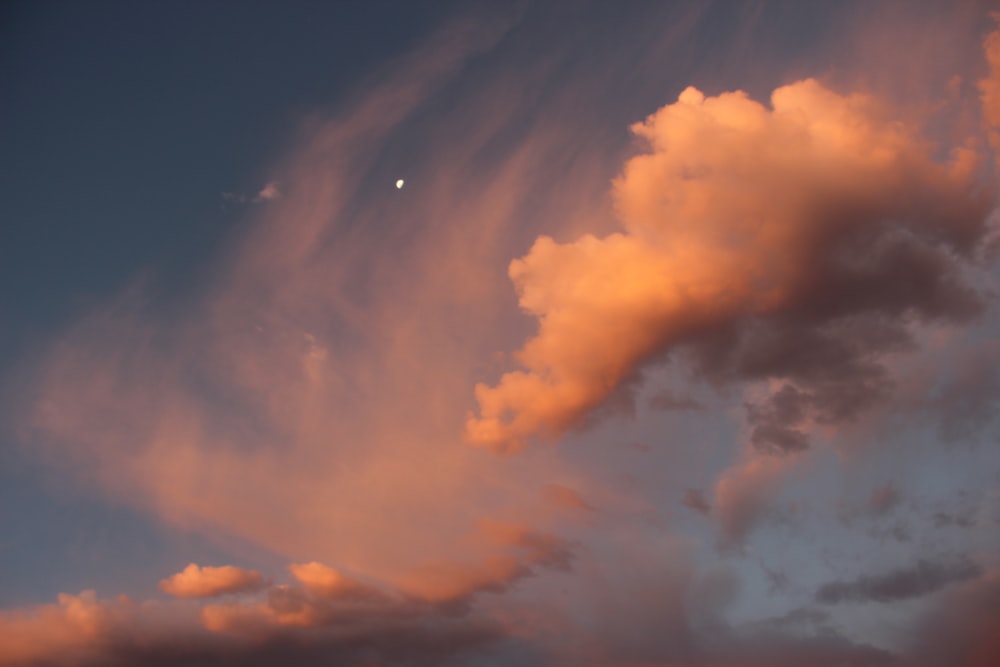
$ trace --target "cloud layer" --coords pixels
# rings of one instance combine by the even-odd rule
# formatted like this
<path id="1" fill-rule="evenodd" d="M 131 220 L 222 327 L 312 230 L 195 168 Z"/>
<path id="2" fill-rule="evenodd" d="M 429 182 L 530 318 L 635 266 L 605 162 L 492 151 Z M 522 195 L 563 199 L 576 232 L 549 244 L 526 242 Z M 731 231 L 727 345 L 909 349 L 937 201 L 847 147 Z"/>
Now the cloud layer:
<path id="1" fill-rule="evenodd" d="M 55 602 L 0 612 L 0 665 L 393 665 L 686 667 L 816 665 L 944 666 L 953 655 L 973 665 L 997 663 L 997 465 L 990 427 L 1000 395 L 993 304 L 996 171 L 990 144 L 1000 123 L 996 33 L 985 42 L 989 79 L 957 82 L 946 114 L 814 78 L 769 75 L 767 104 L 700 71 L 689 88 L 627 131 L 627 124 L 663 103 L 663 71 L 672 39 L 689 46 L 687 31 L 767 23 L 773 6 L 694 3 L 688 11 L 625 18 L 598 58 L 557 52 L 576 34 L 548 4 L 523 10 L 540 24 L 504 17 L 454 22 L 340 102 L 337 111 L 307 119 L 296 144 L 248 209 L 248 217 L 192 292 L 163 298 L 150 278 L 86 314 L 40 355 L 16 418 L 34 457 L 107 498 L 222 544 L 242 566 L 200 566 L 187 554 L 148 578 L 166 595 L 142 600 L 63 594 Z M 609 131 L 609 109 L 640 80 L 658 83 Z M 572 3 L 596 34 L 604 34 L 605 3 Z M 744 57 L 740 27 L 728 46 Z M 535 440 L 566 441 L 563 447 L 528 446 Z"/>

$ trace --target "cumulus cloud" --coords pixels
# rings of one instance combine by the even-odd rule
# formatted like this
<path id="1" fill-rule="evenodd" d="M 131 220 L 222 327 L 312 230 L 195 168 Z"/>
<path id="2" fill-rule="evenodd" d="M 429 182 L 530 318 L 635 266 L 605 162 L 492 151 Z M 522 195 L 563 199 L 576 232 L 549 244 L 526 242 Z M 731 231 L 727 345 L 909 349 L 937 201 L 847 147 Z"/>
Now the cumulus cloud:
<path id="1" fill-rule="evenodd" d="M 646 150 L 629 161 L 612 188 L 623 229 L 609 235 L 577 235 L 604 224 L 595 204 L 607 175 L 578 153 L 582 134 L 558 137 L 565 150 L 553 151 L 545 132 L 536 132 L 479 181 L 474 158 L 509 145 L 506 113 L 525 97 L 494 87 L 465 115 L 427 133 L 428 181 L 409 194 L 405 210 L 364 196 L 367 179 L 384 183 L 378 156 L 390 153 L 396 127 L 426 116 L 425 98 L 497 34 L 463 30 L 408 60 L 401 73 L 329 122 L 318 122 L 289 161 L 258 215 L 196 303 L 181 315 L 156 313 L 143 294 L 130 294 L 87 317 L 54 346 L 31 393 L 39 453 L 74 466 L 107 492 L 179 525 L 229 534 L 287 557 L 289 583 L 265 584 L 254 571 L 191 566 L 164 581 L 164 590 L 186 598 L 233 595 L 233 599 L 137 604 L 86 594 L 0 618 L 10 664 L 41 660 L 58 665 L 450 664 L 475 651 L 486 664 L 528 664 L 490 659 L 497 644 L 526 640 L 559 648 L 570 638 L 605 643 L 562 664 L 791 665 L 893 664 L 897 657 L 820 626 L 728 627 L 722 609 L 741 593 L 734 575 L 681 569 L 631 567 L 652 549 L 627 535 L 596 536 L 592 552 L 602 557 L 620 539 L 626 553 L 590 560 L 569 594 L 596 594 L 555 621 L 547 615 L 557 587 L 541 580 L 532 599 L 534 623 L 512 628 L 511 611 L 533 574 L 578 571 L 585 549 L 565 537 L 557 522 L 575 515 L 605 529 L 622 518 L 596 479 L 577 490 L 578 470 L 543 447 L 501 460 L 461 445 L 458 438 L 474 379 L 500 370 L 496 350 L 510 345 L 504 265 L 551 221 L 528 253 L 508 266 L 522 306 L 540 327 L 516 357 L 523 367 L 475 390 L 480 412 L 467 421 L 468 440 L 503 452 L 521 449 L 532 437 L 562 434 L 638 383 L 641 370 L 673 354 L 713 385 L 761 381 L 743 402 L 746 445 L 710 487 L 684 492 L 683 505 L 719 520 L 724 547 L 740 544 L 772 505 L 784 478 L 825 427 L 853 419 L 893 389 L 884 356 L 913 346 L 908 328 L 929 321 L 965 322 L 981 311 L 982 299 L 962 273 L 981 244 L 992 192 L 980 183 L 980 155 L 964 147 L 945 155 L 871 96 L 840 94 L 810 79 L 781 87 L 766 106 L 739 92 L 708 97 L 693 88 L 633 128 Z M 922 563 L 911 570 L 831 584 L 838 600 L 932 589 L 939 581 L 973 576 L 959 566 Z M 943 389 L 933 404 L 964 423 L 989 417 L 997 393 L 986 355 L 958 372 L 969 392 Z M 695 411 L 705 407 L 680 390 L 653 394 L 651 409 Z M 548 175 L 553 164 L 570 164 L 562 190 Z M 870 502 L 873 514 L 895 502 L 888 494 Z M 976 386 L 989 396 L 969 409 Z M 661 486 L 662 497 L 677 499 L 677 487 Z M 678 475 L 695 464 L 677 456 Z"/>
<path id="2" fill-rule="evenodd" d="M 262 575 L 258 572 L 228 565 L 219 567 L 206 566 L 201 567 L 194 563 L 190 563 L 180 572 L 160 581 L 159 588 L 170 595 L 183 598 L 200 598 L 247 592 L 262 589 L 265 585 Z"/>
<path id="3" fill-rule="evenodd" d="M 825 584 L 816 591 L 816 601 L 827 604 L 870 602 L 889 603 L 927 595 L 938 591 L 951 584 L 977 578 L 983 574 L 982 567 L 965 557 L 953 561 L 941 562 L 920 560 L 915 564 L 877 575 L 866 575 L 850 581 L 836 581 Z"/>
<path id="4" fill-rule="evenodd" d="M 0 665 L 44 664 L 55 656 L 72 656 L 82 662 L 93 660 L 100 651 L 100 639 L 123 618 L 125 610 L 133 604 L 130 600 L 123 598 L 116 601 L 99 600 L 93 590 L 76 595 L 60 594 L 56 605 L 44 605 L 29 609 L 0 612 Z"/>
<path id="5" fill-rule="evenodd" d="M 332 600 L 302 587 L 281 585 L 269 588 L 263 603 L 237 602 L 199 606 L 183 602 L 159 603 L 152 601 L 137 603 L 126 598 L 99 599 L 92 590 L 77 596 L 60 594 L 58 603 L 0 613 L 0 666 L 44 665 L 48 667 L 130 667 L 134 665 L 189 665 L 203 667 L 274 665 L 290 663 L 317 667 L 330 664 L 441 665 L 474 651 L 482 655 L 504 638 L 503 628 L 483 617 L 440 609 L 397 596 L 360 600 Z"/>
<path id="6" fill-rule="evenodd" d="M 498 643 L 511 640 L 507 629 L 472 607 L 473 598 L 491 588 L 466 589 L 464 599 L 435 600 L 419 598 L 400 590 L 364 583 L 316 561 L 288 565 L 294 584 L 265 584 L 260 574 L 232 568 L 198 568 L 195 564 L 161 583 L 161 587 L 177 597 L 196 598 L 263 590 L 263 596 L 233 596 L 222 601 L 184 600 L 134 602 L 126 597 L 100 599 L 93 590 L 76 595 L 59 594 L 58 603 L 0 612 L 0 666 L 40 665 L 70 667 L 191 664 L 213 667 L 224 665 L 269 665 L 291 661 L 303 665 L 351 664 L 440 665 L 474 650 L 482 656 Z M 522 548 L 532 565 L 564 567 L 569 556 L 558 541 L 511 524 L 494 523 L 483 526 L 484 539 Z"/>
<path id="7" fill-rule="evenodd" d="M 289 570 L 294 578 L 302 584 L 308 591 L 323 597 L 335 597 L 365 595 L 370 593 L 373 589 L 352 578 L 348 577 L 334 569 L 321 563 L 313 561 L 308 563 L 296 564 L 290 564 Z"/>
<path id="8" fill-rule="evenodd" d="M 993 194 L 979 180 L 980 155 L 962 146 L 940 162 L 916 129 L 896 120 L 878 100 L 864 94 L 840 94 L 809 78 L 774 90 L 769 108 L 736 91 L 708 98 L 694 87 L 631 129 L 650 149 L 628 161 L 613 188 L 624 230 L 601 238 L 589 234 L 567 244 L 540 236 L 527 254 L 508 268 L 523 310 L 538 319 L 539 331 L 516 355 L 524 369 L 505 373 L 496 385 L 479 384 L 474 388 L 480 412 L 467 420 L 468 440 L 501 451 L 518 451 L 531 436 L 555 436 L 577 425 L 641 368 L 684 346 L 699 374 L 715 382 L 775 378 L 792 380 L 818 421 L 848 419 L 883 393 L 886 382 L 879 355 L 909 343 L 906 324 L 912 321 L 965 321 L 982 311 L 981 297 L 962 277 L 962 266 L 982 240 Z M 806 441 L 776 417 L 761 425 L 758 440 L 785 449 L 802 449 Z"/>

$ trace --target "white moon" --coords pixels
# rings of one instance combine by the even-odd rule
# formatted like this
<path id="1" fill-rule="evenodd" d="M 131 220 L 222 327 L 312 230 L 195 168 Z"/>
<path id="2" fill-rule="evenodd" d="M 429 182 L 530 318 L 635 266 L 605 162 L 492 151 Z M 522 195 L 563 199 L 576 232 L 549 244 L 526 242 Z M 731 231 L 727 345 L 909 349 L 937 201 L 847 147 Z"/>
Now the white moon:
<path id="1" fill-rule="evenodd" d="M 405 183 L 403 179 L 398 179 L 395 183 L 395 188 L 400 189 L 404 186 L 404 182 Z"/>

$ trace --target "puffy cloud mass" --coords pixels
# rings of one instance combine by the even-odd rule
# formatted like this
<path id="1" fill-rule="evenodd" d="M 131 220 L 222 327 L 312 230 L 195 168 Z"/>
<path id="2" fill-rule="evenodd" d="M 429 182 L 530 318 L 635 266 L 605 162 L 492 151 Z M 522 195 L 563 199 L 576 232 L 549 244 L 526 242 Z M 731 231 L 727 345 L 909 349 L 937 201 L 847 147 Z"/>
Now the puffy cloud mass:
<path id="1" fill-rule="evenodd" d="M 505 373 L 496 385 L 476 385 L 479 413 L 467 421 L 467 438 L 473 443 L 503 451 L 518 450 L 533 436 L 556 436 L 575 426 L 642 368 L 683 346 L 699 373 L 715 382 L 743 379 L 786 378 L 796 385 L 774 396 L 784 403 L 755 410 L 753 443 L 769 449 L 796 450 L 807 446 L 805 436 L 787 423 L 806 414 L 826 423 L 850 417 L 883 393 L 887 379 L 878 355 L 907 345 L 907 321 L 965 321 L 982 311 L 981 297 L 963 278 L 962 269 L 984 237 L 993 192 L 981 179 L 982 159 L 972 148 L 957 147 L 940 161 L 916 128 L 896 120 L 876 99 L 864 94 L 842 95 L 809 78 L 774 90 L 769 108 L 739 91 L 708 97 L 694 87 L 631 129 L 649 150 L 630 159 L 613 188 L 624 230 L 601 238 L 589 234 L 565 244 L 544 235 L 508 268 L 523 310 L 538 319 L 538 332 L 516 355 L 524 369 Z"/>
<path id="2" fill-rule="evenodd" d="M 291 567 L 292 573 L 308 581 L 301 586 L 282 584 L 267 587 L 263 602 L 236 598 L 222 602 L 156 601 L 135 602 L 125 597 L 101 600 L 93 590 L 76 595 L 59 594 L 58 602 L 0 613 L 0 666 L 44 665 L 51 667 L 130 667 L 134 665 L 265 666 L 290 663 L 304 666 L 377 664 L 442 665 L 472 650 L 483 651 L 503 637 L 498 625 L 464 610 L 439 607 L 394 593 L 370 591 L 370 596 L 345 596 L 327 589 L 333 570 L 319 563 Z"/>
<path id="3" fill-rule="evenodd" d="M 228 565 L 219 567 L 206 566 L 200 567 L 194 563 L 190 563 L 181 571 L 161 581 L 159 585 L 160 589 L 173 596 L 185 598 L 195 598 L 214 597 L 222 595 L 256 590 L 264 587 L 265 583 L 262 575 L 258 572 Z"/>

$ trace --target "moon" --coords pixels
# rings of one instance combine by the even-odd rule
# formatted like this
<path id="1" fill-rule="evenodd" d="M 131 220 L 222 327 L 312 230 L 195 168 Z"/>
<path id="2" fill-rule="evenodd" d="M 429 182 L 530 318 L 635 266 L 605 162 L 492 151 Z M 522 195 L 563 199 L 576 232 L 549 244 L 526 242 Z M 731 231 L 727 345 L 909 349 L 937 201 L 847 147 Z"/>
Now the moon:
<path id="1" fill-rule="evenodd" d="M 396 180 L 395 185 L 396 189 L 400 189 L 404 186 L 405 182 L 403 179 L 400 179 Z"/>

